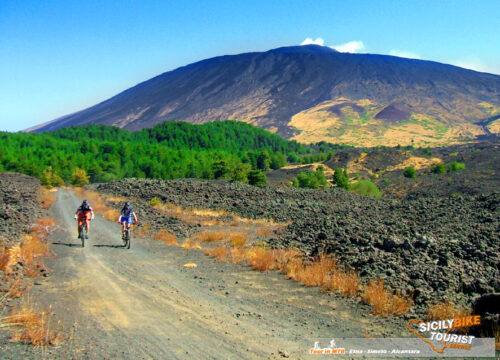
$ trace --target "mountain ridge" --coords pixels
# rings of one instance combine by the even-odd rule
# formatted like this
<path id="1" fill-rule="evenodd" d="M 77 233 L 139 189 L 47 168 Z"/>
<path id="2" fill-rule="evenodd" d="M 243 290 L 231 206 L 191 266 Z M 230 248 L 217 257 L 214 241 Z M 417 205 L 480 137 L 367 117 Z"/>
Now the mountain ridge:
<path id="1" fill-rule="evenodd" d="M 411 137 L 419 143 L 454 143 L 488 134 L 482 125 L 474 124 L 500 112 L 500 76 L 461 68 L 451 65 L 424 60 L 402 58 L 387 55 L 342 53 L 330 48 L 314 45 L 275 48 L 268 51 L 219 56 L 199 61 L 161 74 L 138 84 L 94 106 L 59 118 L 31 129 L 31 131 L 48 131 L 72 125 L 97 124 L 113 125 L 133 131 L 153 126 L 164 121 L 187 121 L 193 123 L 231 119 L 248 122 L 290 139 L 306 142 L 326 141 L 358 145 L 383 144 L 392 145 L 391 136 L 401 138 L 403 144 L 411 142 Z M 392 118 L 375 117 L 389 106 Z M 325 108 L 343 105 L 333 113 Z"/>

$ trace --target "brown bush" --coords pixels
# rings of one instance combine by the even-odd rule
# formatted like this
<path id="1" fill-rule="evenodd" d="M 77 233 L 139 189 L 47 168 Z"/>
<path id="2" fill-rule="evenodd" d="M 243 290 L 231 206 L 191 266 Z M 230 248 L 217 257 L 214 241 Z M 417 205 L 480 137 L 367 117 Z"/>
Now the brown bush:
<path id="1" fill-rule="evenodd" d="M 401 315 L 406 313 L 413 304 L 412 300 L 405 297 L 399 294 L 394 294 L 385 288 L 384 281 L 383 279 L 376 281 L 370 281 L 369 284 L 363 287 L 362 297 L 365 302 L 373 306 L 372 313 L 382 316 L 395 315 Z"/>
<path id="2" fill-rule="evenodd" d="M 168 245 L 178 245 L 178 240 L 176 236 L 168 231 L 164 229 L 159 231 L 153 236 L 154 239 L 159 240 L 165 241 Z"/>
<path id="3" fill-rule="evenodd" d="M 332 271 L 336 270 L 336 262 L 334 258 L 326 255 L 322 255 L 310 264 L 302 267 L 297 273 L 295 279 L 300 282 L 307 286 L 317 286 L 322 287 L 325 283 L 326 280 Z"/>
<path id="4" fill-rule="evenodd" d="M 248 262 L 253 270 L 262 271 L 266 271 L 274 269 L 279 270 L 278 264 L 276 260 L 278 256 L 277 255 L 277 250 L 274 250 L 262 247 L 255 247 L 248 250 L 247 254 Z"/>
<path id="5" fill-rule="evenodd" d="M 0 247 L 0 270 L 5 272 L 10 261 L 10 255 L 9 251 L 6 247 L 2 247 L 1 249 Z"/>
<path id="6" fill-rule="evenodd" d="M 230 234 L 228 241 L 229 242 L 232 244 L 233 248 L 241 248 L 245 245 L 248 238 L 248 234 L 247 233 L 243 233 L 239 232 L 238 233 L 234 233 Z"/>
<path id="7" fill-rule="evenodd" d="M 260 236 L 266 237 L 270 236 L 271 231 L 270 230 L 269 228 L 265 227 L 261 227 L 257 228 L 257 235 Z"/>
<path id="8" fill-rule="evenodd" d="M 221 245 L 221 246 L 214 248 L 207 249 L 205 252 L 206 255 L 216 258 L 219 262 L 227 262 L 228 260 L 228 256 L 230 252 L 226 245 Z"/>
<path id="9" fill-rule="evenodd" d="M 206 230 L 195 235 L 195 239 L 196 239 L 202 242 L 215 242 L 220 241 L 228 237 L 229 234 L 225 232 L 221 231 L 216 231 Z"/>
<path id="10" fill-rule="evenodd" d="M 345 296 L 355 297 L 360 289 L 360 282 L 359 277 L 357 273 L 353 271 L 349 271 L 345 272 L 337 269 L 327 278 L 324 285 L 324 289 L 340 293 L 340 295 Z"/>

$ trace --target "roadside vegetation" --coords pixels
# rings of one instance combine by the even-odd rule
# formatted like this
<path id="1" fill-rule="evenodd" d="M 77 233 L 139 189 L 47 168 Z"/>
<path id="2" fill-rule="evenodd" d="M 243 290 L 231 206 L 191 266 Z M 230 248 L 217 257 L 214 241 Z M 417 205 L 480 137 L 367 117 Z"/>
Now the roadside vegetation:
<path id="1" fill-rule="evenodd" d="M 56 225 L 55 221 L 48 217 L 37 219 L 30 232 L 24 235 L 18 245 L 8 248 L 4 247 L 0 248 L 0 271 L 3 276 L 2 281 L 7 285 L 6 292 L 0 298 L 0 306 L 5 311 L 4 305 L 11 299 L 17 299 L 21 298 L 8 314 L 0 319 L 0 327 L 9 330 L 11 341 L 38 346 L 57 345 L 65 339 L 60 324 L 51 321 L 52 312 L 41 310 L 29 300 L 23 298 L 33 283 L 33 279 L 47 275 L 48 270 L 44 263 L 44 259 L 53 256 L 49 247 L 48 237 Z M 56 198 L 53 192 L 43 187 L 38 190 L 38 199 L 43 209 L 50 209 Z"/>

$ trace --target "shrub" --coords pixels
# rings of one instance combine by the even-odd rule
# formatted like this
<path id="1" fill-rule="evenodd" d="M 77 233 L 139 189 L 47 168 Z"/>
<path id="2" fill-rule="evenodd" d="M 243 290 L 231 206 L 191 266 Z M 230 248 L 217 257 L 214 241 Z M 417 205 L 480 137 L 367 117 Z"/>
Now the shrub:
<path id="1" fill-rule="evenodd" d="M 44 169 L 42 174 L 40 178 L 40 183 L 48 188 L 50 188 L 56 186 L 60 186 L 64 185 L 64 182 L 62 178 L 55 172 L 51 166 L 50 166 L 45 169 Z"/>
<path id="2" fill-rule="evenodd" d="M 154 207 L 159 205 L 161 204 L 161 200 L 157 197 L 153 197 L 150 201 L 149 204 Z"/>
<path id="3" fill-rule="evenodd" d="M 415 170 L 413 166 L 409 166 L 403 170 L 403 175 L 408 178 L 416 178 L 417 176 L 416 170 Z"/>
<path id="4" fill-rule="evenodd" d="M 445 165 L 442 163 L 438 163 L 431 168 L 431 172 L 438 174 L 442 174 L 446 173 L 447 170 Z"/>
<path id="5" fill-rule="evenodd" d="M 464 170 L 466 167 L 464 163 L 461 163 L 456 161 L 452 161 L 448 166 L 448 172 L 454 172 Z"/>
<path id="6" fill-rule="evenodd" d="M 427 147 L 428 148 L 422 148 L 422 155 L 427 156 L 432 156 L 432 154 L 431 150 Z"/>
<path id="7" fill-rule="evenodd" d="M 360 195 L 364 195 L 376 197 L 381 197 L 382 195 L 381 191 L 379 189 L 373 182 L 366 180 L 360 180 L 350 186 L 350 190 Z"/>
<path id="8" fill-rule="evenodd" d="M 346 189 L 350 188 L 349 187 L 349 179 L 348 174 L 346 169 L 339 168 L 335 168 L 334 175 L 334 182 L 337 186 Z"/>
<path id="9" fill-rule="evenodd" d="M 256 186 L 261 187 L 265 186 L 267 182 L 267 178 L 265 174 L 262 172 L 258 170 L 253 170 L 249 172 L 248 177 L 248 184 Z"/>
<path id="10" fill-rule="evenodd" d="M 305 171 L 299 173 L 297 177 L 293 181 L 293 186 L 300 188 L 313 188 L 311 189 L 326 188 L 327 186 L 327 181 L 324 175 L 323 167 L 319 166 L 316 171 L 309 171 L 305 172 Z"/>
<path id="11" fill-rule="evenodd" d="M 89 177 L 84 169 L 76 168 L 72 175 L 71 183 L 76 186 L 83 186 L 89 184 Z"/>

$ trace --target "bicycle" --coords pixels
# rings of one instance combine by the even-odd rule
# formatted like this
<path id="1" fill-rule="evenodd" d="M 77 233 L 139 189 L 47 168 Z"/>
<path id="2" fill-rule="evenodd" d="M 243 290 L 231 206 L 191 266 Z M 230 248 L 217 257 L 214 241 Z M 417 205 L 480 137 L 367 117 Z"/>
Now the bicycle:
<path id="1" fill-rule="evenodd" d="M 131 238 L 130 233 L 131 232 L 130 225 L 135 224 L 137 223 L 135 222 L 131 223 L 127 223 L 126 230 L 125 228 L 125 233 L 122 234 L 122 238 L 124 242 L 124 247 L 128 249 L 130 249 Z"/>
<path id="2" fill-rule="evenodd" d="M 83 221 L 82 225 L 81 227 L 80 225 L 78 238 L 81 239 L 82 247 L 82 248 L 85 247 L 85 239 L 88 239 L 88 234 L 87 221 Z M 77 220 L 78 222 L 78 219 L 74 219 Z"/>

